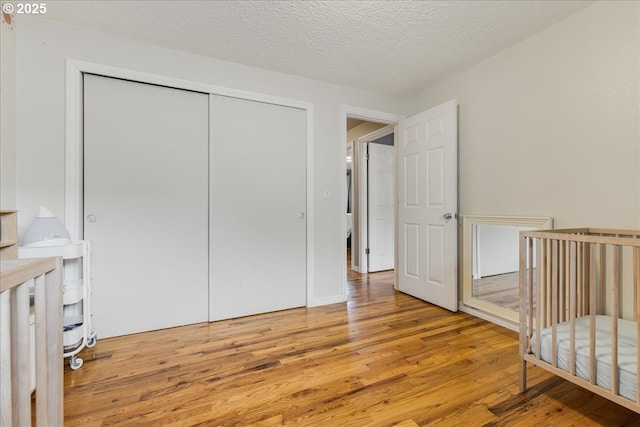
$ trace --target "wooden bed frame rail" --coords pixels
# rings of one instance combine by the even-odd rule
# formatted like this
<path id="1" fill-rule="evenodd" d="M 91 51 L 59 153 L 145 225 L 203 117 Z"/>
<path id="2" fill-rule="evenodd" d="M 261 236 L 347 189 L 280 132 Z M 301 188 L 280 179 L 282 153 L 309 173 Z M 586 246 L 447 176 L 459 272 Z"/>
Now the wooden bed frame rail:
<path id="1" fill-rule="evenodd" d="M 35 397 L 36 413 L 35 421 L 37 426 L 63 426 L 63 373 L 62 310 L 62 258 L 42 258 L 38 259 L 1 261 L 0 266 L 0 426 L 32 426 L 31 406 L 30 319 L 31 314 L 30 287 L 34 287 L 35 343 Z"/>
<path id="2" fill-rule="evenodd" d="M 635 402 L 619 394 L 618 362 L 618 318 L 622 318 L 622 303 L 623 287 L 633 286 L 633 318 L 627 313 L 627 318 L 636 322 L 636 344 L 640 351 L 640 322 L 638 322 L 640 306 L 640 231 L 584 228 L 559 230 L 530 231 L 520 232 L 520 275 L 519 280 L 520 302 L 520 389 L 523 393 L 527 388 L 526 367 L 527 361 L 634 411 L 640 413 L 640 375 L 636 375 L 637 392 Z M 596 353 L 595 334 L 596 316 L 601 314 L 611 315 L 611 390 L 596 385 Z M 576 375 L 576 318 L 589 316 L 589 381 Z M 569 325 L 569 371 L 558 368 L 557 325 L 567 321 Z M 541 330 L 551 328 L 551 364 L 541 358 Z M 640 360 L 636 353 L 636 372 L 640 374 Z M 623 271 L 629 271 L 631 277 L 623 281 Z"/>

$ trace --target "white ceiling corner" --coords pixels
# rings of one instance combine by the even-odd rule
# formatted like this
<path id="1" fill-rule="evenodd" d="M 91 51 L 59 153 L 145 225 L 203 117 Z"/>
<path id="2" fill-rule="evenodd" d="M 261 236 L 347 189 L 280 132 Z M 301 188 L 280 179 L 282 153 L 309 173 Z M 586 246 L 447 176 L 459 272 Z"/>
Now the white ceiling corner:
<path id="1" fill-rule="evenodd" d="M 429 86 L 531 36 L 591 3 L 582 1 L 338 1 L 135 1 L 57 1 L 48 3 L 46 19 L 232 62 L 391 95 L 402 96 Z"/>

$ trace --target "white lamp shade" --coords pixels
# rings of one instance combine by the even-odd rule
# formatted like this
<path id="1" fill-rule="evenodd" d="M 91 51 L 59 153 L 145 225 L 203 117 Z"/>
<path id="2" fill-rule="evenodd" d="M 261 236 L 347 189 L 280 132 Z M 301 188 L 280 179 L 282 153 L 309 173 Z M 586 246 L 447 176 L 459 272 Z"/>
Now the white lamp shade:
<path id="1" fill-rule="evenodd" d="M 41 207 L 37 217 L 33 221 L 25 232 L 22 239 L 22 246 L 27 247 L 60 246 L 70 243 L 70 234 L 56 216 L 44 207 Z"/>

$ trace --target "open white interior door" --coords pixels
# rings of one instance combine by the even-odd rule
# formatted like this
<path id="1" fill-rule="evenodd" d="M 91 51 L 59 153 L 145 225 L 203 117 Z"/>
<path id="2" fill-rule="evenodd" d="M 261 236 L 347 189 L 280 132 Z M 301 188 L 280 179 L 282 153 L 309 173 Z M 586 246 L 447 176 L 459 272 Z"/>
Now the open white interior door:
<path id="1" fill-rule="evenodd" d="M 452 311 L 457 311 L 457 186 L 457 102 L 452 100 L 399 122 L 396 130 L 398 161 L 398 215 L 397 228 L 398 256 L 396 264 L 396 283 L 399 290 Z"/>

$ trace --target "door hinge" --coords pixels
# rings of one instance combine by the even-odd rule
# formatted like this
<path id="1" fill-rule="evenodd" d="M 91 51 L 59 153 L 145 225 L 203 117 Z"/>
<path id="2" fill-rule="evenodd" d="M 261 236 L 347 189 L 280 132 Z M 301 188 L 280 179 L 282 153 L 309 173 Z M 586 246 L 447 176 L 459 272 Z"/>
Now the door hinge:
<path id="1" fill-rule="evenodd" d="M 368 152 L 365 156 L 365 160 L 368 161 L 369 161 L 369 156 Z"/>
<path id="2" fill-rule="evenodd" d="M 365 254 L 368 255 L 370 254 L 370 250 L 369 248 L 365 248 Z"/>

